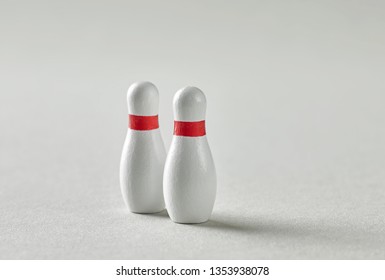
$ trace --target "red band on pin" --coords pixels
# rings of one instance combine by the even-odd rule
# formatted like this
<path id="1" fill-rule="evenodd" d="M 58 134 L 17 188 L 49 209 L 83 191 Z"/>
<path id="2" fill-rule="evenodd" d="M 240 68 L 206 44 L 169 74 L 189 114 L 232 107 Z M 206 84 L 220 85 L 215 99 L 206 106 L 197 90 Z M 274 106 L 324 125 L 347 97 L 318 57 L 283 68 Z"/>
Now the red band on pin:
<path id="1" fill-rule="evenodd" d="M 158 115 L 152 116 L 145 116 L 129 115 L 129 128 L 135 130 L 142 130 L 140 131 L 147 130 L 151 130 L 159 128 L 158 117 Z"/>
<path id="2" fill-rule="evenodd" d="M 204 120 L 202 121 L 192 122 L 178 121 L 174 121 L 174 135 L 178 136 L 197 137 L 206 135 L 205 125 L 205 121 Z"/>

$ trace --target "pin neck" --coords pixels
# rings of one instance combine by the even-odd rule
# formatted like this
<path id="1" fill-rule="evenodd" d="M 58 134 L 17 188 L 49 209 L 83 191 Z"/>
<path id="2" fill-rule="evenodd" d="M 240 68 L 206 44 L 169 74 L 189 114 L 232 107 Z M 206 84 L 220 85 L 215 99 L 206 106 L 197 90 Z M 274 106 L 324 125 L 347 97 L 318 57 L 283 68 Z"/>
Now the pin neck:
<path id="1" fill-rule="evenodd" d="M 178 136 L 193 137 L 198 137 L 206 135 L 205 122 L 204 120 L 200 121 L 193 122 L 179 121 L 174 121 L 174 135 Z"/>
<path id="2" fill-rule="evenodd" d="M 158 129 L 159 128 L 158 115 L 152 116 L 141 116 L 128 114 L 128 119 L 129 123 L 128 127 L 133 130 L 137 130 L 142 131 Z"/>

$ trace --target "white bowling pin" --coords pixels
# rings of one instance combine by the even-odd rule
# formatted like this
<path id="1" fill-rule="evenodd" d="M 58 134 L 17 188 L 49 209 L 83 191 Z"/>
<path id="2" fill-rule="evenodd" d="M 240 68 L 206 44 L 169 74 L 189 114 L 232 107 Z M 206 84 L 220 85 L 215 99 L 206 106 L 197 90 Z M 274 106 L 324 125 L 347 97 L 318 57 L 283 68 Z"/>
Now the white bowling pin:
<path id="1" fill-rule="evenodd" d="M 174 134 L 168 155 L 166 160 L 163 180 L 166 207 L 171 219 L 175 222 L 180 223 L 201 223 L 207 221 L 211 216 L 216 194 L 216 173 L 214 163 L 208 142 L 206 137 L 205 126 L 206 98 L 202 91 L 194 87 L 187 87 L 180 90 L 175 94 L 173 102 L 174 108 Z"/>
<path id="2" fill-rule="evenodd" d="M 164 203 L 162 182 L 164 166 L 166 155 L 164 144 L 160 133 L 158 121 L 158 112 L 159 96 L 157 88 L 151 82 L 138 82 L 130 86 L 127 93 L 127 98 L 129 118 L 129 126 L 122 153 L 120 165 L 120 185 L 124 201 L 131 212 L 140 213 L 153 213 L 162 211 L 165 207 Z"/>

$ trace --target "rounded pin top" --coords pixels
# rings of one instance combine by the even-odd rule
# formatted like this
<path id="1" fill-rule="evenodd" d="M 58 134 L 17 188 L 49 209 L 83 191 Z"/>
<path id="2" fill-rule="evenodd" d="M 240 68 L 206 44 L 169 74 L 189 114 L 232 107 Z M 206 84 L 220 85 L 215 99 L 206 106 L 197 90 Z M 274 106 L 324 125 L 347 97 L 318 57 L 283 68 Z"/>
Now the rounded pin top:
<path id="1" fill-rule="evenodd" d="M 174 110 L 174 117 L 176 121 L 185 121 L 190 122 L 201 121 L 205 119 L 206 107 L 206 98 L 203 92 L 199 89 L 195 87 L 189 86 L 179 90 L 175 95 L 173 100 Z"/>
<path id="2" fill-rule="evenodd" d="M 133 115 L 144 116 L 151 116 L 158 115 L 159 97 L 158 90 L 155 85 L 150 82 L 145 81 L 143 82 L 137 82 L 133 84 L 128 88 L 127 95 L 128 110 L 129 114 Z"/>

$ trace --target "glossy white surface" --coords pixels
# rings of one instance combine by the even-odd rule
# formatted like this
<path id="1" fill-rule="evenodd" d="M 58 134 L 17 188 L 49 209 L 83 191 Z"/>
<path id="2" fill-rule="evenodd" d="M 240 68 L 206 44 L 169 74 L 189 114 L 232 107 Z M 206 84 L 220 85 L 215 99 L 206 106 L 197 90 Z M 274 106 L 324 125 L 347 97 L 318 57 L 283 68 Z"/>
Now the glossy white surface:
<path id="1" fill-rule="evenodd" d="M 168 213 L 174 222 L 183 223 L 199 223 L 206 222 L 210 217 L 214 204 L 216 193 L 216 173 L 213 158 L 207 140 L 206 136 L 196 137 L 192 137 L 174 136 L 166 159 L 164 174 L 164 194 Z"/>
<path id="2" fill-rule="evenodd" d="M 186 121 L 191 122 L 204 120 L 206 113 L 206 98 L 204 94 L 200 89 L 196 87 L 189 86 L 178 90 L 173 99 L 174 117 L 175 121 Z"/>
<path id="3" fill-rule="evenodd" d="M 128 113 L 133 115 L 144 116 L 151 116 L 158 115 L 159 105 L 159 94 L 158 90 L 155 85 L 147 81 L 142 82 L 136 82 L 131 85 L 130 86 L 127 92 Z"/>
<path id="4" fill-rule="evenodd" d="M 168 152 L 164 170 L 163 183 L 165 201 L 168 213 L 173 221 L 179 223 L 200 223 L 205 222 L 210 218 L 215 201 L 216 191 L 216 174 L 214 162 L 206 136 L 194 137 L 189 137 L 174 135 Z M 206 105 L 206 98 L 204 94 L 199 88 L 189 86 L 181 89 L 177 91 L 173 99 L 173 110 L 176 121 L 200 121 L 205 119 Z"/>
<path id="5" fill-rule="evenodd" d="M 124 142 L 120 163 L 120 186 L 124 201 L 129 210 L 136 213 L 155 213 L 164 210 L 165 206 L 163 192 L 163 173 L 166 153 L 162 137 L 159 129 L 155 129 L 146 131 L 139 131 L 128 128 L 126 138 Z M 149 82 L 136 82 L 129 87 L 127 94 L 128 113 L 133 115 L 148 116 L 158 115 L 159 94 L 156 86 Z"/>
<path id="6" fill-rule="evenodd" d="M 123 198 L 130 211 L 137 213 L 154 213 L 159 212 L 165 209 L 165 205 L 163 195 L 163 173 L 166 154 L 163 141 L 159 129 L 144 131 L 138 131 L 129 129 L 124 144 L 121 158 L 120 169 L 120 184 Z"/>

